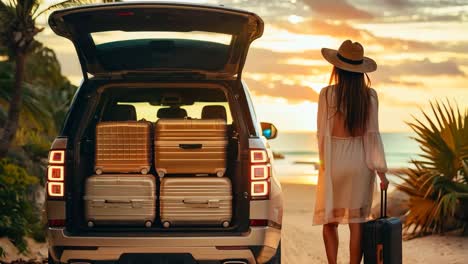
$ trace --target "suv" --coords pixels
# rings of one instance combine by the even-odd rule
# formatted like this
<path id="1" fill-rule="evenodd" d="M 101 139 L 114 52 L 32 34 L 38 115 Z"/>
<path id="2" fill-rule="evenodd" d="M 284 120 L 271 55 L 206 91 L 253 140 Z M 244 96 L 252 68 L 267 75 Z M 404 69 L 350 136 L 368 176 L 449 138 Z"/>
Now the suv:
<path id="1" fill-rule="evenodd" d="M 71 40 L 76 49 L 84 78 L 74 97 L 61 132 L 52 144 L 49 156 L 46 209 L 48 221 L 49 263 L 264 263 L 281 263 L 282 190 L 273 170 L 273 154 L 266 139 L 276 138 L 276 128 L 271 123 L 258 123 L 247 85 L 240 79 L 250 43 L 262 35 L 264 24 L 260 17 L 250 12 L 218 6 L 166 3 L 143 3 L 128 2 L 75 7 L 52 12 L 48 22 L 55 33 Z M 212 106 L 226 116 L 229 142 L 226 175 L 232 182 L 232 221 L 228 227 L 191 226 L 166 228 L 157 220 L 151 227 L 119 226 L 88 226 L 84 214 L 84 198 L 85 180 L 93 174 L 95 149 L 95 128 L 97 123 L 104 120 L 116 120 L 128 115 L 156 123 L 162 108 L 165 114 L 174 113 L 182 118 L 201 118 L 204 106 Z M 118 110 L 133 109 L 131 114 Z M 259 166 L 263 175 L 257 176 Z M 149 174 L 158 175 L 152 168 Z"/>

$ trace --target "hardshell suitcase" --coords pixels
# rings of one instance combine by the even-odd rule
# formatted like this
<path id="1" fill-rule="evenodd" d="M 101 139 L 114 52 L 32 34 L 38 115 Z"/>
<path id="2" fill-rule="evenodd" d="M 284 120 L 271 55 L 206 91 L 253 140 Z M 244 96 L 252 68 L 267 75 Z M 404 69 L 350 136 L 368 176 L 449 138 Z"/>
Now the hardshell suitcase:
<path id="1" fill-rule="evenodd" d="M 97 124 L 96 129 L 95 174 L 102 174 L 103 172 L 116 173 L 132 173 L 139 172 L 143 174 L 147 174 L 151 167 L 151 123 L 144 121 L 126 121 L 122 122 L 102 122 Z"/>
<path id="2" fill-rule="evenodd" d="M 159 119 L 155 126 L 155 166 L 158 174 L 161 178 L 166 174 L 215 174 L 220 177 L 224 176 L 226 169 L 226 150 L 228 142 L 227 137 L 227 129 L 226 122 L 221 119 L 212 119 L 208 120 L 194 119 Z"/>
<path id="3" fill-rule="evenodd" d="M 363 229 L 363 240 L 364 262 L 366 264 L 402 264 L 402 224 L 399 218 L 395 217 L 386 217 L 387 199 L 387 194 L 386 190 L 381 190 L 381 217 L 375 220 L 365 223 Z"/>
<path id="4" fill-rule="evenodd" d="M 167 228 L 171 226 L 201 226 L 205 225 L 229 227 L 232 217 L 232 188 L 230 179 L 226 177 L 221 178 L 217 177 L 166 177 L 161 179 L 160 200 L 160 215 L 163 226 Z"/>
<path id="5" fill-rule="evenodd" d="M 96 224 L 132 224 L 150 227 L 155 220 L 156 212 L 156 184 L 154 175 L 142 175 L 138 174 L 132 175 L 115 175 L 107 174 L 105 175 L 94 175 L 86 179 L 84 202 L 85 200 L 85 216 L 89 227 L 93 227 Z"/>

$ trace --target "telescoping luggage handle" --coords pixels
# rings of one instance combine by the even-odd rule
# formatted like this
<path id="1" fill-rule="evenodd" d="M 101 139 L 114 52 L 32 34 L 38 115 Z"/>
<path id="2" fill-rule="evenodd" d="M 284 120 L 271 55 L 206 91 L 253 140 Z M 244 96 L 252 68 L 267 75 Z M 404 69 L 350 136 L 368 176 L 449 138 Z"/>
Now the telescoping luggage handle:
<path id="1" fill-rule="evenodd" d="M 381 189 L 381 198 L 380 209 L 381 215 L 380 213 L 380 218 L 386 218 L 387 216 L 387 190 L 383 189 Z"/>
<path id="2" fill-rule="evenodd" d="M 202 144 L 179 144 L 179 148 L 186 149 L 198 149 L 202 148 Z"/>

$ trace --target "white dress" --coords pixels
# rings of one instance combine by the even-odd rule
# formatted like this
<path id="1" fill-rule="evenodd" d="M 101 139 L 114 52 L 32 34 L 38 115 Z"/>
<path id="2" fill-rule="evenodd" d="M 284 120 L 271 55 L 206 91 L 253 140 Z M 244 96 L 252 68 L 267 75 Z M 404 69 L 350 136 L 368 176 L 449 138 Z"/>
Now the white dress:
<path id="1" fill-rule="evenodd" d="M 378 97 L 374 89 L 370 88 L 370 99 L 369 118 L 366 131 L 362 136 L 345 138 L 332 136 L 334 120 L 333 115 L 336 111 L 333 85 L 322 89 L 319 97 L 317 123 L 317 132 L 320 161 L 323 165 L 319 171 L 318 184 L 316 190 L 316 201 L 314 213 L 313 224 L 318 225 L 329 223 L 337 223 L 341 224 L 365 222 L 369 220 L 375 176 L 376 171 L 387 172 L 387 166 L 378 124 Z"/>

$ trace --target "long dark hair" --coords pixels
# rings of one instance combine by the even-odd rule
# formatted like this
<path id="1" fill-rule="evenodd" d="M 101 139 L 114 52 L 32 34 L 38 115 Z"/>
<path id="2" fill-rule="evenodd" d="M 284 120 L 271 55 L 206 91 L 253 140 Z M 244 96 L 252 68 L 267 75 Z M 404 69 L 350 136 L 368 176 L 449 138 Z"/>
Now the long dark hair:
<path id="1" fill-rule="evenodd" d="M 341 112 L 343 114 L 345 122 L 345 127 L 352 136 L 355 136 L 365 131 L 369 114 L 370 95 L 369 90 L 371 83 L 369 76 L 366 74 L 347 71 L 336 67 L 334 67 L 330 78 L 330 85 L 334 83 L 334 89 L 336 101 L 336 106 L 337 112 Z"/>

